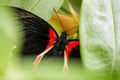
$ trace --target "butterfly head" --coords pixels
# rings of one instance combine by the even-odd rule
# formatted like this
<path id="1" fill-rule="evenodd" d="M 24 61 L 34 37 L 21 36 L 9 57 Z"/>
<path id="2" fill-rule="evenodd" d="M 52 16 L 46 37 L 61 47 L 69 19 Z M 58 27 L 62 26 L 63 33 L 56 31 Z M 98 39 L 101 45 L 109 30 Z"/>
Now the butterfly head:
<path id="1" fill-rule="evenodd" d="M 62 32 L 60 37 L 63 39 L 66 39 L 68 35 L 66 31 L 64 31 Z"/>

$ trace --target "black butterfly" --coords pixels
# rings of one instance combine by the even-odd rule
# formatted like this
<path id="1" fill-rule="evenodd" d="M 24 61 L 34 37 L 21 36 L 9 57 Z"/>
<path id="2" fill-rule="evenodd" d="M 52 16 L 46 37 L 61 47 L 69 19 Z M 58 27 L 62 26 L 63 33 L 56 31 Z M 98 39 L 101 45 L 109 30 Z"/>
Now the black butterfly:
<path id="1" fill-rule="evenodd" d="M 60 36 L 60 38 L 54 29 L 45 21 L 39 17 L 25 10 L 19 8 L 13 7 L 14 10 L 23 25 L 23 28 L 25 32 L 25 39 L 22 51 L 22 53 L 26 55 L 26 54 L 30 55 L 32 54 L 36 54 L 38 55 L 34 62 L 35 67 L 40 61 L 45 54 L 60 55 L 64 55 L 64 70 L 67 70 L 68 68 L 68 62 L 67 64 L 69 56 L 75 56 L 80 57 L 79 48 L 79 41 L 78 39 L 72 40 L 67 40 L 67 35 L 68 37 L 67 31 L 63 31 Z"/>

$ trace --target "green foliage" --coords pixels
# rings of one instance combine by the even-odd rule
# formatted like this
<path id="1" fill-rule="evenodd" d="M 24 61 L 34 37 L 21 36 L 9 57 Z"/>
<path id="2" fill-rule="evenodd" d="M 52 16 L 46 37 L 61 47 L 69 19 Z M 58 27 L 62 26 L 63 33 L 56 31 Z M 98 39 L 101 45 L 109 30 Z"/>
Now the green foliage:
<path id="1" fill-rule="evenodd" d="M 1 43 L 0 48 L 0 76 L 1 78 L 4 74 L 5 73 L 8 62 L 9 61 L 12 54 L 12 51 L 16 43 L 17 44 L 19 42 L 19 38 L 18 33 L 17 35 L 18 30 L 16 30 L 14 26 L 16 26 L 17 23 L 16 22 L 12 17 L 12 15 L 11 17 L 12 13 L 8 8 L 1 6 L 0 7 L 0 45 Z"/>
<path id="2" fill-rule="evenodd" d="M 59 13 L 71 16 L 72 15 L 70 10 L 70 6 L 69 8 L 70 4 L 68 0 L 65 0 L 64 4 L 62 6 L 59 11 Z"/>
<path id="3" fill-rule="evenodd" d="M 81 19 L 81 26 L 80 24 L 81 30 L 81 45 L 82 55 L 84 63 L 84 66 L 89 73 L 94 77 L 92 77 L 90 78 L 96 77 L 97 79 L 95 80 L 98 80 L 98 76 L 100 80 L 120 80 L 120 62 L 120 52 L 119 48 L 120 44 L 120 40 L 119 36 L 120 32 L 120 21 L 119 23 L 120 15 L 120 6 L 118 5 L 120 2 L 119 0 L 83 0 L 81 14 L 80 21 Z M 92 78 L 91 80 L 93 80 Z"/>
<path id="4" fill-rule="evenodd" d="M 19 7 L 23 9 L 27 10 L 37 15 L 38 16 L 39 16 L 45 20 L 47 21 L 51 18 L 54 13 L 54 9 L 52 8 L 55 8 L 57 10 L 61 7 L 64 1 L 65 0 L 54 0 L 56 1 L 52 0 L 11 0 L 11 3 L 8 5 Z"/>
<path id="5" fill-rule="evenodd" d="M 75 9 L 77 13 L 80 13 L 81 6 L 82 0 L 69 0 L 69 1 L 74 9 Z"/>
<path id="6" fill-rule="evenodd" d="M 120 41 L 119 37 L 120 33 L 120 26 L 119 22 L 120 16 L 120 5 L 119 7 L 120 1 L 118 0 L 66 0 L 15 0 L 1 0 L 0 5 L 7 5 L 19 7 L 27 10 L 41 17 L 47 21 L 51 18 L 54 13 L 54 12 L 53 8 L 62 13 L 69 15 L 71 15 L 70 8 L 69 10 L 69 5 L 71 4 L 73 8 L 77 11 L 78 15 L 80 11 L 80 25 L 79 29 L 80 37 L 80 42 L 83 68 L 81 65 L 78 60 L 70 60 L 70 70 L 66 73 L 63 74 L 61 71 L 61 68 L 63 64 L 63 60 L 59 59 L 57 60 L 59 61 L 53 61 L 45 59 L 40 63 L 39 67 L 35 70 L 34 71 L 32 65 L 33 59 L 34 58 L 29 58 L 21 60 L 17 59 L 15 59 L 19 62 L 15 62 L 10 55 L 14 55 L 13 52 L 14 45 L 19 43 L 19 46 L 16 46 L 19 48 L 21 40 L 21 37 L 18 36 L 19 30 L 16 26 L 19 26 L 15 19 L 12 16 L 13 13 L 7 8 L 0 6 L 0 80 L 49 80 L 81 80 L 120 80 L 120 58 L 119 60 L 120 52 Z M 55 63 L 60 63 L 58 64 L 53 64 Z M 17 53 L 19 53 L 18 50 Z M 81 4 L 82 1 L 82 6 Z"/>
<path id="7" fill-rule="evenodd" d="M 0 3 L 0 5 L 4 5 L 8 4 L 11 0 L 1 0 Z"/>

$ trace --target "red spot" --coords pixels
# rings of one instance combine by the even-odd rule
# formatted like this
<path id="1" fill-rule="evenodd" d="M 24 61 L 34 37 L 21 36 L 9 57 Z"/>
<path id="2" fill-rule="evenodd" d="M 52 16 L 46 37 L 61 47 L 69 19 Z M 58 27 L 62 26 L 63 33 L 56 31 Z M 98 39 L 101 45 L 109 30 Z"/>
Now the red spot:
<path id="1" fill-rule="evenodd" d="M 66 46 L 66 53 L 67 61 L 70 55 L 70 52 L 79 45 L 79 41 L 72 41 L 68 42 L 68 44 Z"/>
<path id="2" fill-rule="evenodd" d="M 55 32 L 52 28 L 49 27 L 49 38 L 50 38 L 48 43 L 46 47 L 46 50 L 48 48 L 56 42 L 57 36 Z"/>

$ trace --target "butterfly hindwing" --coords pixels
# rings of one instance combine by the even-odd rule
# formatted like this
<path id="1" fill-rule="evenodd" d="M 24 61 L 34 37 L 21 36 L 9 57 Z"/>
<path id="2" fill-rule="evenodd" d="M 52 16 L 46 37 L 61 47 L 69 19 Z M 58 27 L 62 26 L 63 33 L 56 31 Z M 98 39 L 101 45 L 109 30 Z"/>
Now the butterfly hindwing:
<path id="1" fill-rule="evenodd" d="M 64 63 L 63 70 L 64 72 L 68 71 L 68 60 L 71 55 L 72 55 L 73 58 L 73 55 L 79 58 L 80 58 L 79 49 L 79 40 L 68 40 L 68 41 L 65 47 L 64 54 Z"/>
<path id="2" fill-rule="evenodd" d="M 20 23 L 21 22 L 23 26 L 23 30 L 25 33 L 25 38 L 24 42 L 25 41 L 23 45 L 23 48 L 22 53 L 25 54 L 31 54 L 29 55 L 34 54 L 38 54 L 42 52 L 51 45 L 55 43 L 58 36 L 56 32 L 51 26 L 52 25 L 50 25 L 45 21 L 39 17 L 25 10 L 19 8 L 13 7 L 13 8 L 17 14 L 18 19 L 20 19 Z"/>
<path id="3" fill-rule="evenodd" d="M 79 48 L 79 40 L 75 39 L 76 40 L 72 39 L 74 40 L 68 40 L 68 43 L 67 43 L 65 51 L 66 51 L 67 57 L 68 58 L 70 56 L 75 57 L 79 57 L 80 59 Z"/>

